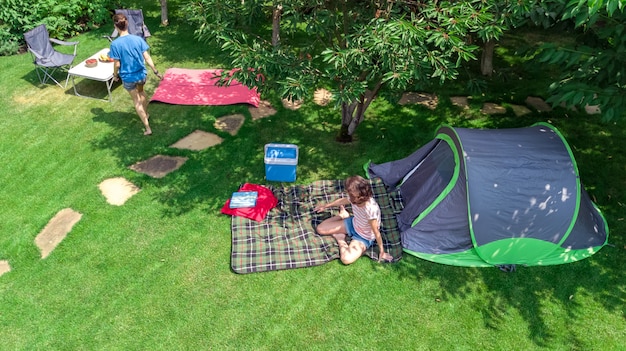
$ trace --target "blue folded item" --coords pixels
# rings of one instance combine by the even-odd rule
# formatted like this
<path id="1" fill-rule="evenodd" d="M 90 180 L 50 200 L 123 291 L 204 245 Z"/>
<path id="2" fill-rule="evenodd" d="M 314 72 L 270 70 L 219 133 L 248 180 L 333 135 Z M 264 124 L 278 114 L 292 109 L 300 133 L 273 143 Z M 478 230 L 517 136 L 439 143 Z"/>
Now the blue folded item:
<path id="1" fill-rule="evenodd" d="M 255 207 L 258 195 L 258 192 L 254 191 L 242 191 L 238 192 L 233 192 L 229 205 L 230 208 L 244 208 Z"/>

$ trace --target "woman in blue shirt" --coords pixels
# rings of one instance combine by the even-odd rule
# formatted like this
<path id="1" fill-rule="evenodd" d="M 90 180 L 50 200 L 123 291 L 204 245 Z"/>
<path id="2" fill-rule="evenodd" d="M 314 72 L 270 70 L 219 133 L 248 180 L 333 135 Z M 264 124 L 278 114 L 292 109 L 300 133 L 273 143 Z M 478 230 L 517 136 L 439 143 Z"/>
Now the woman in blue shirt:
<path id="1" fill-rule="evenodd" d="M 132 97 L 134 103 L 135 109 L 145 128 L 144 135 L 151 135 L 152 131 L 149 124 L 149 116 L 147 113 L 148 100 L 144 91 L 144 86 L 146 82 L 147 73 L 146 64 L 151 68 L 153 72 L 159 79 L 163 79 L 163 76 L 159 74 L 148 51 L 149 47 L 145 40 L 137 36 L 128 34 L 128 19 L 122 14 L 116 14 L 113 18 L 114 24 L 118 31 L 119 37 L 111 43 L 109 57 L 115 60 L 114 67 L 114 81 L 121 79 L 124 87 Z"/>

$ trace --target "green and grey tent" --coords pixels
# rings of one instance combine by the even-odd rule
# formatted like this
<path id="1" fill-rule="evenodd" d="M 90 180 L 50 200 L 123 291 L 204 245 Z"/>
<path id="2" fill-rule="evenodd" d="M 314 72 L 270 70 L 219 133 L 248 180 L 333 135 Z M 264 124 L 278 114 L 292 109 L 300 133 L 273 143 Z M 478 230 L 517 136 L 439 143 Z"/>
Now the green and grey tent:
<path id="1" fill-rule="evenodd" d="M 404 252 L 438 263 L 462 266 L 492 266 L 516 264 L 529 265 L 551 265 L 568 263 L 589 257 L 606 244 L 608 239 L 608 227 L 604 218 L 581 184 L 576 163 L 569 146 L 561 134 L 550 124 L 540 123 L 527 128 L 480 130 L 444 126 L 439 129 L 435 138 L 406 158 L 377 165 L 370 163 L 367 169 L 369 177 L 379 177 L 388 187 L 400 190 L 404 207 L 397 217 Z"/>

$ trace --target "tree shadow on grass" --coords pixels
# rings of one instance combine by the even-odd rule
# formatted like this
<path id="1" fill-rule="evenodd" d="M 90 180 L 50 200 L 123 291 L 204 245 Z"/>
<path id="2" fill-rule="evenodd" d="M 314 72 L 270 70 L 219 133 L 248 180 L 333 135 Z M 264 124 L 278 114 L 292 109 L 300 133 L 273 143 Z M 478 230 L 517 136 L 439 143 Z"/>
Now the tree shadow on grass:
<path id="1" fill-rule="evenodd" d="M 113 127 L 114 132 L 93 143 L 94 148 L 111 150 L 125 167 L 158 154 L 188 157 L 188 161 L 178 170 L 160 179 L 149 179 L 140 175 L 141 181 L 153 183 L 156 187 L 155 199 L 167 206 L 166 215 L 179 215 L 198 207 L 217 212 L 229 196 L 241 184 L 247 182 L 265 184 L 263 148 L 265 144 L 274 142 L 293 143 L 301 147 L 301 166 L 297 166 L 299 179 L 332 178 L 346 176 L 346 160 L 351 159 L 358 148 L 358 142 L 352 145 L 338 145 L 334 141 L 335 128 L 331 132 L 327 125 L 336 125 L 338 114 L 327 115 L 324 109 L 318 109 L 310 120 L 302 121 L 300 117 L 309 113 L 311 108 L 307 107 L 298 112 L 284 109 L 276 98 L 271 104 L 280 111 L 274 116 L 252 121 L 247 105 L 219 106 L 182 106 L 154 103 L 149 105 L 150 121 L 154 133 L 148 140 L 140 136 L 141 127 L 138 117 L 95 111 L 94 120 L 106 123 Z M 160 27 L 153 8 L 144 9 L 144 16 L 153 36 L 148 39 L 153 57 L 162 62 L 159 66 L 176 67 L 178 62 L 185 62 L 186 68 L 229 68 L 229 63 L 220 48 L 198 42 L 194 37 L 192 27 L 178 15 L 177 10 L 173 4 L 169 27 Z M 199 151 L 174 149 L 169 146 L 197 129 L 216 134 L 225 139 L 221 144 Z M 236 137 L 217 129 L 213 125 L 216 119 L 226 115 L 239 113 L 247 117 Z M 339 158 L 335 157 L 338 153 L 343 155 Z"/>
<path id="2" fill-rule="evenodd" d="M 321 179 L 341 179 L 352 174 L 362 174 L 362 165 L 374 155 L 385 155 L 385 160 L 371 160 L 380 163 L 404 157 L 432 139 L 435 130 L 442 122 L 458 126 L 475 127 L 476 120 L 465 116 L 458 109 L 442 105 L 437 113 L 418 106 L 399 106 L 381 99 L 357 131 L 356 140 L 353 144 L 339 144 L 333 140 L 339 127 L 339 112 L 332 108 L 322 108 L 306 102 L 297 112 L 285 109 L 276 101 L 271 101 L 279 113 L 253 122 L 246 106 L 177 106 L 162 104 L 151 105 L 155 135 L 148 138 L 140 136 L 140 122 L 133 113 L 108 113 L 94 110 L 94 120 L 106 123 L 113 127 L 114 132 L 94 143 L 94 147 L 111 150 L 126 167 L 157 154 L 189 157 L 188 161 L 177 171 L 159 180 L 135 173 L 132 182 L 151 184 L 154 199 L 164 205 L 164 216 L 177 216 L 197 208 L 217 214 L 228 197 L 244 182 L 265 184 L 263 148 L 265 144 L 273 142 L 292 143 L 299 146 L 298 183 L 304 184 Z M 435 280 L 439 282 L 441 300 L 467 299 L 481 315 L 485 327 L 497 330 L 504 329 L 510 309 L 514 309 L 528 324 L 528 339 L 540 347 L 558 347 L 562 341 L 550 324 L 545 305 L 546 301 L 561 306 L 573 320 L 587 310 L 578 301 L 577 296 L 591 296 L 606 310 L 615 313 L 626 308 L 625 286 L 621 269 L 625 264 L 623 237 L 610 237 L 617 246 L 604 248 L 590 259 L 568 265 L 544 267 L 519 267 L 516 273 L 505 274 L 496 269 L 452 267 L 424 261 L 410 256 L 391 266 L 400 279 Z M 583 178 L 606 215 L 612 230 L 617 233 L 624 230 L 623 221 L 619 221 L 624 185 L 615 186 L 615 173 L 626 163 L 619 150 L 624 131 L 607 135 L 603 129 L 575 118 L 554 114 L 517 118 L 509 115 L 485 118 L 482 126 L 498 128 L 527 126 L 546 119 L 559 127 L 574 149 Z M 168 147 L 197 128 L 220 135 L 224 139 L 223 143 L 201 151 L 187 151 Z M 243 113 L 246 119 L 238 134 L 233 136 L 215 129 L 213 125 L 216 118 L 232 113 Z M 573 330 L 567 342 L 573 349 L 584 343 Z"/>
<path id="3" fill-rule="evenodd" d="M 276 115 L 252 121 L 247 105 L 219 106 L 180 106 L 157 103 L 150 104 L 151 124 L 154 134 L 149 137 L 141 137 L 141 125 L 137 116 L 132 113 L 106 112 L 101 109 L 93 109 L 94 121 L 108 124 L 114 131 L 102 139 L 93 142 L 93 148 L 106 149 L 116 156 L 125 167 L 149 158 L 157 154 L 188 157 L 188 161 L 178 170 L 160 179 L 148 179 L 142 176 L 142 182 L 151 182 L 156 188 L 155 199 L 167 206 L 167 215 L 180 215 L 199 206 L 217 212 L 232 192 L 245 182 L 265 184 L 264 145 L 270 143 L 287 143 L 299 145 L 300 151 L 299 163 L 297 167 L 298 183 L 321 179 L 341 179 L 351 174 L 362 174 L 362 165 L 370 158 L 367 150 L 360 141 L 350 144 L 341 144 L 333 141 L 338 128 L 338 115 L 336 111 L 311 105 L 296 111 L 284 109 L 278 101 L 271 104 L 279 111 Z M 195 130 L 200 130 L 216 134 L 223 139 L 222 143 L 200 151 L 183 150 L 168 147 Z M 214 127 L 215 119 L 229 114 L 242 114 L 247 118 L 235 137 Z"/>
<path id="4" fill-rule="evenodd" d="M 497 330 L 505 330 L 510 308 L 514 309 L 528 324 L 527 338 L 539 347 L 561 348 L 564 341 L 570 349 L 578 349 L 587 344 L 575 329 L 563 341 L 551 324 L 549 315 L 553 312 L 546 305 L 557 305 L 565 310 L 570 320 L 575 323 L 591 310 L 580 301 L 590 297 L 607 311 L 618 315 L 626 309 L 626 283 L 623 278 L 623 268 L 626 264 L 626 245 L 621 234 L 625 229 L 623 216 L 625 180 L 614 175 L 622 173 L 626 158 L 622 152 L 622 141 L 626 139 L 626 129 L 621 126 L 610 127 L 599 123 L 594 117 L 557 108 L 552 113 L 536 114 L 519 118 L 510 112 L 504 115 L 482 117 L 482 127 L 497 128 L 511 128 L 524 127 L 540 121 L 550 122 L 562 132 L 572 149 L 579 168 L 583 184 L 598 206 L 602 209 L 610 227 L 609 245 L 588 259 L 566 265 L 539 267 L 518 267 L 516 272 L 507 274 L 494 268 L 474 268 L 454 267 L 433 263 L 406 255 L 402 261 L 392 267 L 400 279 L 433 280 L 439 282 L 440 295 L 432 298 L 442 300 L 467 299 L 482 316 L 485 327 Z M 444 103 L 439 109 L 449 109 L 448 118 L 439 122 L 464 127 L 475 127 L 476 119 L 466 119 L 463 112 Z M 399 108 L 391 107 L 384 112 L 388 115 L 414 109 L 405 107 Z M 425 109 L 415 107 L 427 114 Z M 479 296 L 480 301 L 472 301 Z M 594 319 L 600 322 L 599 316 Z"/>
<path id="5" fill-rule="evenodd" d="M 184 67 L 187 68 L 229 68 L 230 61 L 225 60 L 227 56 L 222 54 L 222 49 L 218 46 L 209 43 L 199 42 L 195 37 L 195 29 L 180 12 L 176 4 L 168 5 L 170 12 L 170 24 L 167 26 L 160 26 L 160 16 L 146 16 L 146 22 L 153 36 L 148 39 L 148 43 L 151 47 L 151 53 L 153 57 L 158 57 L 159 61 L 162 61 L 170 67 L 178 67 L 176 63 L 185 62 L 188 66 L 190 62 L 195 67 Z M 162 66 L 160 62 L 156 64 Z"/>
<path id="6" fill-rule="evenodd" d="M 437 112 L 418 106 L 399 106 L 396 101 L 381 99 L 376 101 L 357 131 L 355 142 L 351 144 L 338 144 L 333 140 L 339 127 L 340 113 L 331 107 L 322 108 L 306 102 L 297 112 L 283 109 L 278 99 L 271 99 L 278 112 L 275 116 L 253 121 L 246 106 L 177 106 L 162 104 L 150 104 L 154 137 L 142 138 L 139 119 L 132 113 L 108 113 L 94 110 L 94 120 L 109 124 L 115 131 L 93 144 L 94 148 L 111 150 L 125 167 L 158 154 L 189 157 L 188 161 L 179 170 L 158 180 L 130 171 L 133 182 L 152 185 L 155 200 L 163 204 L 165 216 L 177 216 L 198 208 L 217 213 L 231 193 L 243 182 L 265 184 L 263 146 L 271 142 L 294 143 L 300 147 L 300 157 L 297 169 L 299 184 L 321 179 L 341 179 L 352 174 L 362 174 L 362 165 L 374 155 L 385 155 L 385 159 L 371 161 L 381 163 L 405 157 L 432 138 L 437 127 L 444 123 L 460 127 L 480 127 L 499 128 L 524 127 L 540 121 L 549 121 L 560 129 L 568 139 L 581 168 L 581 177 L 590 194 L 606 214 L 613 233 L 621 233 L 625 228 L 619 219 L 623 210 L 625 183 L 615 175 L 623 173 L 624 158 L 619 140 L 624 140 L 624 126 L 608 134 L 595 122 L 574 116 L 573 122 L 564 110 L 518 117 L 510 112 L 497 116 L 483 116 L 457 108 L 441 97 Z M 621 268 L 625 266 L 623 237 L 610 237 L 616 247 L 606 247 L 590 259 L 562 266 L 518 268 L 517 272 L 509 274 L 486 268 L 480 269 L 445 266 L 409 257 L 389 267 L 402 279 L 437 280 L 441 289 L 439 299 L 470 299 L 474 296 L 480 297 L 480 301 L 467 301 L 482 315 L 485 327 L 500 330 L 507 321 L 507 311 L 512 308 L 528 323 L 528 339 L 540 347 L 559 347 L 557 337 L 549 324 L 544 304 L 545 300 L 561 305 L 573 320 L 586 310 L 576 300 L 581 294 L 590 295 L 607 311 L 623 311 L 626 305 L 625 285 Z M 183 61 L 209 68 L 219 65 L 227 66 L 209 46 L 201 45 L 193 39 L 192 29 L 185 25 L 173 26 L 152 31 L 159 35 L 152 39 L 153 53 L 172 64 Z M 217 134 L 224 139 L 223 143 L 202 151 L 186 151 L 168 147 L 197 128 Z M 232 113 L 243 113 L 247 118 L 236 137 L 213 128 L 214 119 Z M 572 331 L 568 346 L 574 349 L 585 343 Z"/>
<path id="7" fill-rule="evenodd" d="M 580 324 L 577 318 L 590 311 L 578 301 L 583 297 L 592 296 L 595 301 L 605 309 L 615 314 L 624 309 L 626 305 L 626 299 L 623 292 L 625 288 L 621 269 L 615 266 L 618 253 L 614 247 L 606 247 L 589 259 L 567 265 L 539 267 L 519 267 L 515 273 L 505 273 L 495 268 L 471 268 L 447 266 L 422 260 L 408 255 L 392 268 L 401 279 L 439 281 L 440 295 L 432 297 L 444 301 L 459 299 L 466 299 L 482 317 L 485 327 L 496 330 L 507 330 L 506 323 L 509 323 L 511 308 L 526 321 L 528 334 L 524 336 L 540 347 L 557 348 L 564 340 L 556 334 L 549 320 L 548 316 L 552 314 L 551 309 L 545 305 L 556 305 L 565 310 L 572 323 Z M 565 339 L 571 349 L 578 349 L 582 343 L 579 333 L 571 332 Z M 595 319 L 600 322 L 599 316 Z"/>

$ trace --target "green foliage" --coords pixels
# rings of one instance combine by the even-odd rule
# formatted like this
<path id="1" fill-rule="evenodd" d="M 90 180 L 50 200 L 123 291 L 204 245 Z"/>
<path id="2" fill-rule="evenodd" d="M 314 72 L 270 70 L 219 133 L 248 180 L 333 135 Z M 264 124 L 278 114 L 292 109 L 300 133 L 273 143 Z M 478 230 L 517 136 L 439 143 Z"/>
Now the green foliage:
<path id="1" fill-rule="evenodd" d="M 546 28 L 553 26 L 559 19 L 566 5 L 566 1 L 558 0 L 527 0 L 523 1 L 514 1 L 510 4 L 511 13 L 518 21 L 511 27 L 520 27 L 531 23 Z"/>
<path id="2" fill-rule="evenodd" d="M 277 91 L 262 94 L 278 111 L 271 117 L 253 120 L 247 106 L 189 106 L 149 103 L 154 136 L 144 137 L 130 97 L 119 83 L 112 85 L 113 103 L 75 97 L 71 87 L 40 86 L 29 59 L 24 56 L 0 57 L 1 168 L 0 260 L 7 260 L 13 269 L 0 277 L 0 338 L 3 350 L 399 350 L 484 351 L 623 350 L 626 343 L 626 283 L 623 270 L 626 265 L 625 171 L 626 126 L 622 123 L 607 125 L 582 113 L 555 108 L 553 112 L 488 116 L 480 113 L 481 101 L 501 102 L 504 94 L 544 94 L 537 88 L 550 83 L 550 64 L 523 66 L 517 51 L 521 44 L 504 36 L 496 58 L 524 79 L 499 82 L 497 76 L 487 79 L 481 96 L 470 96 L 464 74 L 440 87 L 434 79 L 439 105 L 434 111 L 417 104 L 398 105 L 398 96 L 381 96 L 373 102 L 351 145 L 333 142 L 339 112 L 331 106 L 321 107 L 307 99 L 296 112 L 282 107 Z M 317 267 L 238 276 L 230 270 L 231 219 L 219 212 L 227 198 L 244 182 L 264 184 L 263 145 L 274 141 L 296 143 L 300 149 L 297 184 L 323 179 L 340 179 L 361 172 L 366 160 L 379 163 L 402 158 L 431 140 L 439 124 L 478 128 L 511 128 L 527 126 L 540 121 L 551 121 L 566 137 L 576 158 L 583 184 L 609 220 L 612 244 L 588 259 L 563 266 L 521 267 L 510 275 L 493 268 L 475 269 L 440 265 L 405 255 L 399 263 L 381 265 L 364 257 L 348 267 L 336 261 Z M 197 44 L 192 35 L 194 28 L 173 16 L 170 26 L 153 31 L 150 51 L 160 70 L 169 67 L 194 68 L 229 67 L 230 57 L 218 46 Z M 62 208 L 72 208 L 84 215 L 47 259 L 42 259 L 33 239 Z M 162 178 L 153 178 L 128 168 L 157 154 L 189 158 L 182 167 Z M 122 206 L 108 205 L 98 186 L 104 179 L 123 177 L 142 189 Z M 169 147 L 197 130 L 218 134 L 224 141 L 205 150 L 193 151 Z M 105 27 L 98 32 L 79 35 L 81 60 L 107 44 L 99 35 L 110 29 Z M 243 113 L 245 122 L 235 137 L 214 127 L 217 117 Z M 80 90 L 107 96 L 104 83 L 76 80 Z M 452 105 L 446 94 L 473 97 L 467 110 Z M 150 97 L 159 83 L 151 74 L 145 89 Z"/>
<path id="3" fill-rule="evenodd" d="M 110 20 L 110 11 L 114 8 L 115 0 L 38 0 L 34 2 L 26 0 L 2 0 L 0 4 L 0 28 L 4 28 L 0 32 L 0 54 L 13 54 L 18 50 L 11 50 L 15 43 L 23 43 L 23 33 L 41 24 L 46 24 L 51 37 L 62 39 L 71 37 Z"/>
<path id="4" fill-rule="evenodd" d="M 425 2 L 419 5 L 405 2 L 383 4 L 378 1 L 346 2 L 321 2 L 314 0 L 301 0 L 283 4 L 280 26 L 280 43 L 275 47 L 271 41 L 272 13 L 273 9 L 262 2 L 232 0 L 228 1 L 198 0 L 190 3 L 186 9 L 189 20 L 197 26 L 196 34 L 199 39 L 209 42 L 218 42 L 231 58 L 234 67 L 242 69 L 233 76 L 245 84 L 255 86 L 262 91 L 274 90 L 282 93 L 283 97 L 297 100 L 306 97 L 321 85 L 330 87 L 338 104 L 344 107 L 343 126 L 360 124 L 369 103 L 381 90 L 400 91 L 411 85 L 428 84 L 432 79 L 440 83 L 457 77 L 459 68 L 463 62 L 476 59 L 477 46 L 466 41 L 471 34 L 483 31 L 488 37 L 497 37 L 502 34 L 501 23 L 494 20 L 493 15 L 481 0 L 457 2 Z M 265 13 L 246 23 L 248 14 Z M 361 105 L 360 109 L 354 109 L 355 104 Z M 258 79 L 258 73 L 266 79 Z"/>
<path id="5" fill-rule="evenodd" d="M 554 43 L 547 43 L 540 48 L 540 54 L 536 57 L 542 64 L 547 63 L 562 67 L 561 77 L 551 85 L 553 95 L 547 100 L 555 105 L 563 104 L 572 107 L 583 108 L 587 105 L 597 106 L 601 109 L 603 120 L 608 121 L 626 116 L 626 46 L 626 14 L 621 1 L 607 0 L 595 1 L 570 1 L 562 16 L 563 20 L 571 20 L 578 29 L 578 40 L 570 45 L 561 45 Z"/>
<path id="6" fill-rule="evenodd" d="M 407 87 L 432 85 L 432 78 L 442 81 L 456 79 L 459 65 L 475 60 L 476 49 L 465 42 L 472 35 L 484 40 L 498 39 L 507 31 L 530 23 L 547 28 L 578 27 L 579 35 L 575 43 L 566 45 L 556 42 L 543 44 L 535 54 L 539 63 L 560 67 L 564 73 L 551 84 L 552 93 L 548 101 L 554 104 L 582 108 L 586 105 L 599 105 L 605 120 L 619 118 L 626 110 L 625 94 L 626 60 L 626 19 L 622 0 L 574 0 L 567 2 L 556 0 L 429 2 L 418 5 L 408 2 L 390 3 L 384 6 L 374 1 L 351 3 L 322 3 L 312 0 L 301 0 L 285 4 L 281 26 L 281 45 L 274 49 L 269 42 L 271 20 L 270 7 L 254 1 L 241 2 L 233 1 L 200 0 L 192 2 L 187 12 L 193 23 L 198 23 L 197 36 L 204 40 L 234 41 L 224 45 L 237 67 L 254 67 L 268 78 L 262 84 L 251 71 L 240 71 L 240 79 L 259 87 L 280 91 L 284 96 L 297 99 L 308 95 L 317 84 L 331 86 L 338 103 L 362 102 L 367 91 L 378 88 L 399 91 Z M 480 84 L 469 84 L 472 90 L 481 90 Z"/>
<path id="7" fill-rule="evenodd" d="M 467 80 L 467 82 L 466 87 L 467 91 L 471 93 L 473 95 L 481 95 L 487 88 L 487 82 L 482 78 L 477 78 L 473 77 Z"/>
<path id="8" fill-rule="evenodd" d="M 17 40 L 13 37 L 11 35 L 7 27 L 5 26 L 0 26 L 0 56 L 9 55 L 17 52 L 19 48 L 19 44 Z"/>

